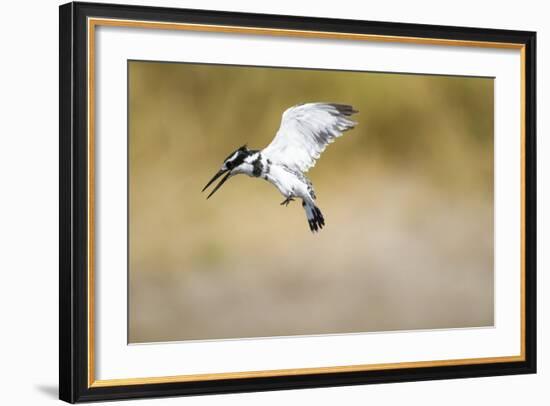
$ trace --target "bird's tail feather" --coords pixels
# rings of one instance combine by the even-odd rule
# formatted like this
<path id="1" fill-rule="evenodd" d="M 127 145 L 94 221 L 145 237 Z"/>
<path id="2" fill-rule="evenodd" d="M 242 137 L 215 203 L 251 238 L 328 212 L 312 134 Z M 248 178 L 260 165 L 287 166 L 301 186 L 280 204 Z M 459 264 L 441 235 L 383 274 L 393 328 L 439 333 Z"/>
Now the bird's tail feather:
<path id="1" fill-rule="evenodd" d="M 303 202 L 302 205 L 304 208 L 311 232 L 316 232 L 323 228 L 325 221 L 322 213 L 319 208 L 312 203 L 307 202 Z"/>

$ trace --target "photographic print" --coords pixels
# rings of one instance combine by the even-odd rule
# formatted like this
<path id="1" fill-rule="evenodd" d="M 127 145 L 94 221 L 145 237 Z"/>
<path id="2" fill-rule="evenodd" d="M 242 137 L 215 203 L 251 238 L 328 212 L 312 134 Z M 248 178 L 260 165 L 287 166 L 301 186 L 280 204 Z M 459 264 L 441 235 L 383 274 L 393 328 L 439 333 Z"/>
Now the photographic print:
<path id="1" fill-rule="evenodd" d="M 395 331 L 489 327 L 494 325 L 493 222 L 493 152 L 494 78 L 246 66 L 128 60 L 128 281 L 128 342 L 139 343 Z"/>
<path id="2" fill-rule="evenodd" d="M 60 139 L 59 398 L 69 402 L 184 395 L 213 394 L 536 373 L 536 36 L 534 32 L 138 6 L 71 3 L 60 6 Z"/>

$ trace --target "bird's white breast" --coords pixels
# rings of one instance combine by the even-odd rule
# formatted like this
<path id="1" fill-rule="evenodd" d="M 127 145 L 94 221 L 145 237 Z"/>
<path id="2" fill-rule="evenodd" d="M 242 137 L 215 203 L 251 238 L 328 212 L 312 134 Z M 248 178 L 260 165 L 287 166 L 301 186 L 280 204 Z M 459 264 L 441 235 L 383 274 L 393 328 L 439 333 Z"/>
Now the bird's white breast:
<path id="1" fill-rule="evenodd" d="M 286 197 L 292 195 L 305 199 L 309 199 L 308 185 L 292 172 L 279 165 L 271 165 L 269 173 L 265 175 L 268 181 L 278 188 L 281 194 Z"/>

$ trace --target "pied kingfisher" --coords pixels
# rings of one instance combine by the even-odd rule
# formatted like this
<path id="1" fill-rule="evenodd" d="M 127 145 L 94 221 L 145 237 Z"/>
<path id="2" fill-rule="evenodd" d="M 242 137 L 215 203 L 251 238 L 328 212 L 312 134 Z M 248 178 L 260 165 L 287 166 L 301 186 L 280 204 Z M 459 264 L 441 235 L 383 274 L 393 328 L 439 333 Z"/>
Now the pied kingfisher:
<path id="1" fill-rule="evenodd" d="M 225 177 L 220 181 L 208 196 L 208 200 L 230 177 L 239 174 L 245 174 L 251 177 L 262 178 L 275 186 L 286 199 L 280 204 L 287 206 L 296 197 L 301 199 L 311 231 L 315 232 L 324 227 L 325 221 L 320 209 L 315 205 L 316 196 L 311 182 L 304 174 L 315 165 L 316 161 L 329 143 L 357 124 L 349 118 L 353 114 L 358 112 L 349 105 L 326 103 L 308 103 L 294 106 L 286 110 L 283 114 L 279 130 L 270 144 L 262 150 L 249 150 L 245 145 L 233 152 L 225 159 L 221 168 L 207 184 L 202 191 L 206 190 L 213 182 L 225 173 Z"/>

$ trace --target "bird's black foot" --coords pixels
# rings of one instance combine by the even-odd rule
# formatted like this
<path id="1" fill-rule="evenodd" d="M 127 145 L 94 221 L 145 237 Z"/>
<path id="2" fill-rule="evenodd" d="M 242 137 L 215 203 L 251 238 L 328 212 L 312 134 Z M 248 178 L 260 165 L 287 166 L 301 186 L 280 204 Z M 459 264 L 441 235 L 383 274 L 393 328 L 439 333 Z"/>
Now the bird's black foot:
<path id="1" fill-rule="evenodd" d="M 294 201 L 293 197 L 289 196 L 291 197 L 287 197 L 284 201 L 279 204 L 282 205 L 288 206 L 288 204 L 292 201 Z"/>

